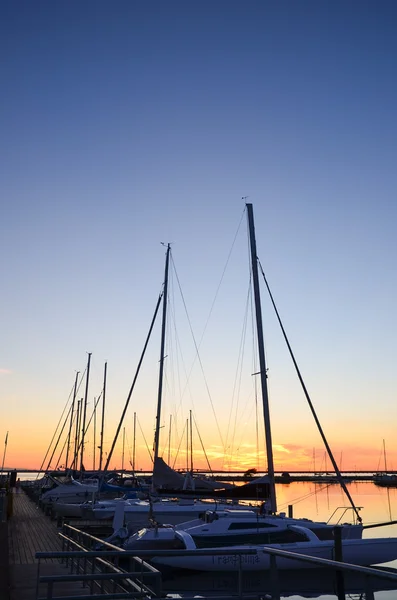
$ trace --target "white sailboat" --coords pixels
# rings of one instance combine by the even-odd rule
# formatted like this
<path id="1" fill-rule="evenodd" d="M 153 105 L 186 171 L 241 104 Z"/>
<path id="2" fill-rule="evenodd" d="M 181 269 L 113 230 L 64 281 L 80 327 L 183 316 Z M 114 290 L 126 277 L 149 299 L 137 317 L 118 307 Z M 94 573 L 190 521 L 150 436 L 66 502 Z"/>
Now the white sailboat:
<path id="1" fill-rule="evenodd" d="M 325 537 L 332 528 L 328 524 L 305 520 L 296 520 L 277 513 L 273 458 L 266 376 L 266 369 L 263 338 L 255 237 L 253 218 L 252 205 L 247 204 L 250 237 L 251 257 L 256 313 L 259 356 L 266 438 L 270 492 L 268 513 L 263 516 L 252 514 L 213 513 L 210 518 L 200 522 L 186 523 L 178 527 L 155 527 L 140 531 L 124 542 L 124 548 L 131 550 L 150 549 L 155 553 L 157 549 L 171 548 L 191 551 L 178 556 L 163 557 L 154 555 L 151 560 L 155 564 L 179 568 L 209 571 L 233 571 L 240 563 L 245 570 L 259 571 L 270 568 L 270 558 L 266 551 L 266 547 L 290 551 L 308 556 L 333 559 L 335 546 L 333 539 L 320 539 L 319 535 Z M 363 527 L 356 508 L 352 503 L 359 521 L 353 525 L 342 525 L 342 545 L 343 561 L 358 565 L 368 565 L 379 564 L 397 559 L 397 538 L 383 538 L 361 539 Z M 312 563 L 300 563 L 288 558 L 277 558 L 277 568 L 284 569 L 310 567 Z M 204 555 L 196 551 L 201 548 L 209 549 L 215 547 L 229 552 L 225 555 L 216 553 Z M 262 543 L 247 544 L 255 535 L 258 540 L 262 538 Z M 241 531 L 245 543 L 242 543 L 235 531 Z M 244 554 L 244 550 L 252 550 L 254 554 Z M 234 549 L 237 554 L 230 554 Z M 268 538 L 264 544 L 263 537 Z"/>
<path id="2" fill-rule="evenodd" d="M 321 540 L 333 540 L 334 526 L 324 522 L 312 521 L 308 519 L 296 519 L 288 517 L 283 513 L 276 515 L 261 514 L 247 509 L 236 510 L 230 508 L 223 510 L 209 510 L 199 518 L 171 526 L 145 528 L 129 537 L 123 544 L 124 550 L 145 549 L 154 549 L 165 546 L 167 541 L 177 540 L 177 532 L 184 531 L 191 535 L 197 547 L 206 548 L 237 545 L 242 544 L 264 544 L 300 541 L 300 535 L 296 534 L 294 527 L 304 527 L 311 530 Z M 360 539 L 362 534 L 362 527 L 358 525 L 346 525 L 341 528 L 344 539 Z M 121 539 L 125 533 L 121 531 Z"/>

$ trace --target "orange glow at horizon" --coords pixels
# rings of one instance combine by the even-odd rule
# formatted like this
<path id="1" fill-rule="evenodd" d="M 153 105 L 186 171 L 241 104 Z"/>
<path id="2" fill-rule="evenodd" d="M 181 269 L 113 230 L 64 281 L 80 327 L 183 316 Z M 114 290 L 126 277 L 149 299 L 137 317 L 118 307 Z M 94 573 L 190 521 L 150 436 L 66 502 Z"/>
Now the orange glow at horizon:
<path id="1" fill-rule="evenodd" d="M 245 471 L 254 467 L 259 472 L 265 472 L 268 468 L 264 449 L 258 452 L 254 444 L 242 444 L 237 454 L 225 455 L 222 445 L 214 443 L 206 446 L 205 452 L 201 449 L 193 449 L 193 470 L 229 471 Z M 53 468 L 64 464 L 66 452 L 64 450 L 59 461 L 60 450 L 53 453 L 49 451 L 44 461 L 48 446 L 48 440 L 39 432 L 29 435 L 27 434 L 16 440 L 10 435 L 8 441 L 4 463 L 5 468 L 38 469 L 43 463 L 43 468 Z M 319 448 L 315 449 L 296 444 L 273 444 L 275 471 L 333 471 L 330 459 L 325 457 L 325 451 Z M 334 447 L 335 460 L 342 471 L 376 471 L 385 469 L 384 458 L 379 447 L 375 448 L 367 446 L 352 445 L 341 449 Z M 171 467 L 180 470 L 190 469 L 190 457 L 186 449 L 171 448 L 160 454 Z M 152 467 L 152 462 L 147 448 L 144 444 L 136 446 L 135 470 L 150 471 Z M 110 462 L 109 468 L 122 469 L 122 451 L 119 443 Z M 395 470 L 397 465 L 397 453 L 390 449 L 387 458 L 387 468 L 391 471 Z M 86 469 L 93 469 L 92 448 L 86 447 L 84 457 L 84 465 Z M 131 470 L 132 466 L 131 450 L 125 451 L 124 466 L 125 470 Z M 105 448 L 103 459 L 105 463 L 110 446 Z M 99 465 L 99 449 L 95 458 L 96 469 Z M 2 460 L 4 450 L 4 445 L 0 455 Z M 168 462 L 168 452 L 171 458 Z"/>

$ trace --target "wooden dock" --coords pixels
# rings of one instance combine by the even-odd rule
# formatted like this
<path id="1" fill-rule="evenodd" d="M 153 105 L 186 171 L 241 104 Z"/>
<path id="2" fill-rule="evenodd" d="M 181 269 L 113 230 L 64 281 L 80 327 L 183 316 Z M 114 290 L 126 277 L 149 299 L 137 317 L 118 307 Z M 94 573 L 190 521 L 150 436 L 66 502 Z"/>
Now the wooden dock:
<path id="1" fill-rule="evenodd" d="M 7 531 L 5 535 L 0 528 L 0 555 L 6 554 L 8 536 L 8 569 L 4 576 L 3 582 L 0 581 L 1 600 L 36 600 L 36 589 L 39 563 L 35 557 L 36 552 L 50 552 L 63 550 L 58 534 L 56 522 L 49 519 L 23 491 L 20 490 L 12 495 L 13 506 L 12 515 L 7 522 Z M 40 563 L 40 575 L 58 575 L 67 573 L 66 567 L 57 560 L 48 560 Z M 85 593 L 80 582 L 60 584 L 56 595 L 63 595 L 76 596 Z M 42 588 L 39 595 L 44 596 L 46 591 Z M 8 597 L 3 595 L 8 585 Z"/>

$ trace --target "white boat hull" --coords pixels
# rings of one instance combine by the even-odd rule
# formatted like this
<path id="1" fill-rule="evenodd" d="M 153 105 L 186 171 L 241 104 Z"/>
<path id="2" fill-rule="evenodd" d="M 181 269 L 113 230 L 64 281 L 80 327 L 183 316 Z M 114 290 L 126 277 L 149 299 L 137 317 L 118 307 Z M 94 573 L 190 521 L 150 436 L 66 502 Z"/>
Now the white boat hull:
<path id="1" fill-rule="evenodd" d="M 97 487 L 93 487 L 80 491 L 73 491 L 73 490 L 65 492 L 55 490 L 47 493 L 40 498 L 41 504 L 49 504 L 53 503 L 58 502 L 66 504 L 82 503 L 92 499 L 93 495 L 97 492 Z"/>
<path id="2" fill-rule="evenodd" d="M 270 555 L 265 552 L 266 546 L 238 546 L 233 548 L 229 547 L 228 550 L 244 551 L 246 549 L 256 549 L 256 554 L 234 554 L 230 555 L 224 554 L 201 556 L 190 555 L 170 557 L 155 557 L 151 560 L 155 565 L 168 566 L 174 568 L 187 569 L 203 571 L 234 571 L 239 568 L 240 562 L 243 571 L 261 571 L 270 569 Z M 365 566 L 384 563 L 397 559 L 397 538 L 380 538 L 379 539 L 347 540 L 343 541 L 343 562 Z M 286 544 L 272 544 L 269 548 L 287 551 L 318 558 L 334 560 L 334 541 L 323 541 L 313 542 L 309 541 Z M 276 557 L 277 569 L 291 569 L 312 568 L 316 566 L 311 563 L 283 557 Z"/>

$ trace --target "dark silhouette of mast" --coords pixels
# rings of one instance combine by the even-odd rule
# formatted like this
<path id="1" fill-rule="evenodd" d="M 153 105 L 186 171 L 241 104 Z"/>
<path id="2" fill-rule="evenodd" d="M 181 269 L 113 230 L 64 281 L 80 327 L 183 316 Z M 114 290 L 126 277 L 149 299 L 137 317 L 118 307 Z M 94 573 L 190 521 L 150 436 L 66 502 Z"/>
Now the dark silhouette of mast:
<path id="1" fill-rule="evenodd" d="M 91 357 L 92 353 L 88 353 L 88 357 L 86 377 L 85 395 L 84 400 L 83 410 L 82 433 L 81 444 L 80 467 L 80 471 L 82 475 L 84 467 L 83 463 L 84 453 L 85 429 L 88 395 L 89 380 L 90 370 L 90 365 Z"/>
<path id="2" fill-rule="evenodd" d="M 69 469 L 68 468 L 69 457 L 70 447 L 70 443 L 72 431 L 73 419 L 74 413 L 74 409 L 77 392 L 77 385 L 78 381 L 79 371 L 78 372 L 77 370 L 75 379 L 73 396 L 71 412 L 70 419 L 70 425 L 69 429 L 67 447 L 67 451 L 65 463 L 65 470 Z"/>
<path id="3" fill-rule="evenodd" d="M 262 396 L 266 444 L 266 448 L 268 467 L 268 474 L 270 482 L 270 500 L 271 510 L 274 514 L 277 510 L 275 486 L 273 453 L 271 432 L 269 404 L 267 382 L 267 373 L 264 346 L 262 316 L 259 284 L 258 271 L 258 263 L 256 245 L 254 221 L 252 204 L 246 203 L 247 210 L 250 244 L 252 273 L 256 320 L 258 348 Z"/>
<path id="4" fill-rule="evenodd" d="M 160 428 L 161 408 L 162 400 L 163 382 L 165 342 L 166 326 L 167 306 L 168 284 L 169 259 L 170 253 L 170 244 L 168 244 L 166 253 L 165 272 L 164 278 L 163 297 L 162 326 L 161 335 L 160 363 L 159 372 L 158 396 L 154 443 L 154 467 L 156 464 L 156 460 L 159 455 L 159 440 Z"/>
<path id="5" fill-rule="evenodd" d="M 100 455 L 99 466 L 99 470 L 100 472 L 102 468 L 103 456 L 103 449 L 104 427 L 105 409 L 106 391 L 107 369 L 107 362 L 105 362 L 104 369 L 103 393 L 102 406 L 101 430 L 100 435 Z"/>

